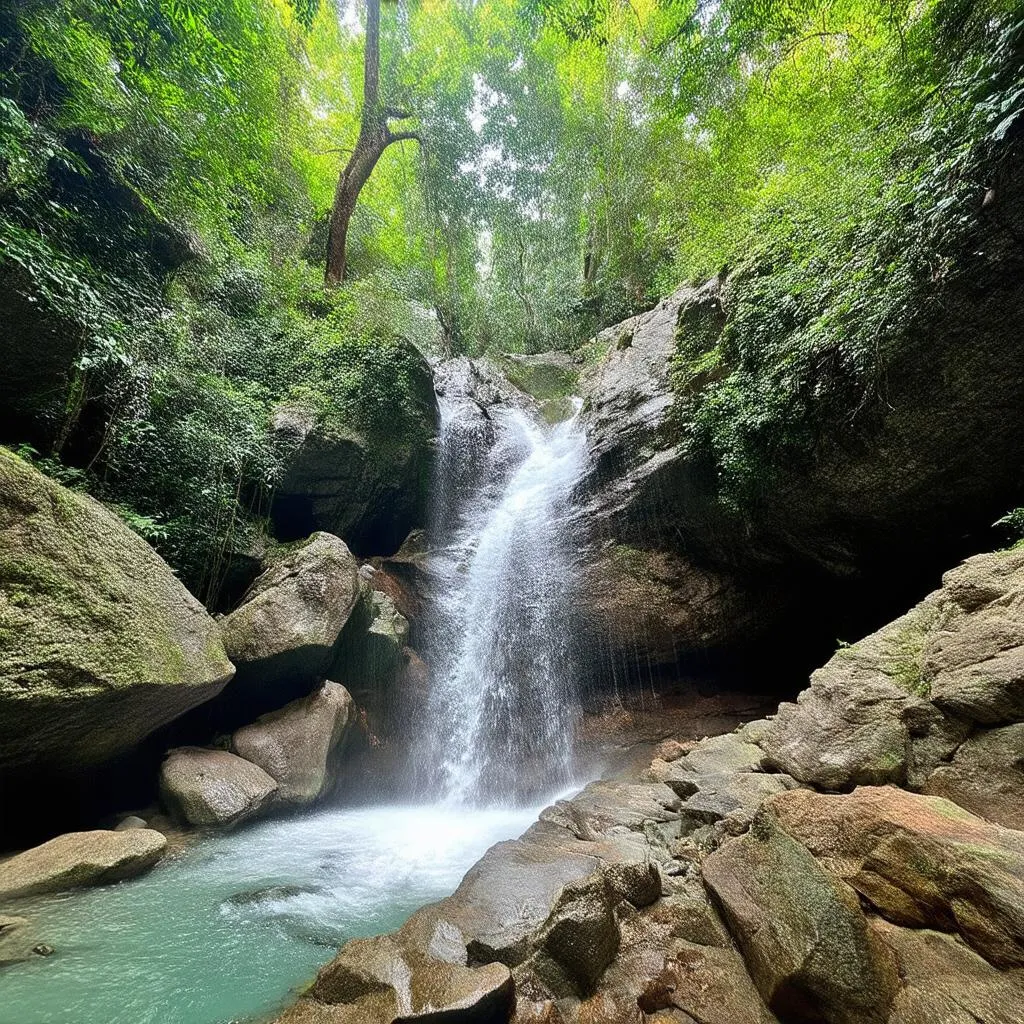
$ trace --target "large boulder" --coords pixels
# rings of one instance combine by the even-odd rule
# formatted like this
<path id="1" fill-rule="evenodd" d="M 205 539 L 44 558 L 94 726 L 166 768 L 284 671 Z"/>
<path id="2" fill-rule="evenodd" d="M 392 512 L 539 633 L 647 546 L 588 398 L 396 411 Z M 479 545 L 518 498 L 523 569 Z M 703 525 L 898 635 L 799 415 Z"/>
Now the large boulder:
<path id="1" fill-rule="evenodd" d="M 898 985 L 893 961 L 869 930 L 855 892 L 821 866 L 806 848 L 789 836 L 770 813 L 760 813 L 748 834 L 725 844 L 703 862 L 703 876 L 719 903 L 767 1006 L 783 1020 L 818 1020 L 832 1024 L 884 1024 Z"/>
<path id="2" fill-rule="evenodd" d="M 347 690 L 340 684 L 328 681 L 311 694 L 290 703 L 280 710 L 263 715 L 255 722 L 236 731 L 230 744 L 234 753 L 262 769 L 278 784 L 277 799 L 292 804 L 308 804 L 325 794 L 334 783 L 339 751 L 353 716 L 353 701 Z"/>
<path id="3" fill-rule="evenodd" d="M 130 750 L 154 730 L 217 694 L 234 674 L 215 623 L 150 546 L 101 505 L 87 496 L 65 489 L 4 449 L 0 449 L 0 786 L 15 773 L 27 775 L 40 769 L 78 772 Z"/>
<path id="4" fill-rule="evenodd" d="M 149 829 L 135 829 L 124 831 L 97 830 L 64 834 L 0 863 L 0 898 L 20 897 L 81 887 L 107 884 L 140 875 L 159 861 L 166 851 L 167 839 L 159 832 Z"/>
<path id="5" fill-rule="evenodd" d="M 278 783 L 261 768 L 228 751 L 191 747 L 175 748 L 169 752 L 160 770 L 160 792 L 163 802 L 177 819 L 191 826 L 230 826 L 253 817 L 269 808 L 278 791 Z"/>
<path id="6" fill-rule="evenodd" d="M 933 928 L 959 934 L 963 940 L 997 968 L 1024 968 L 1024 834 L 989 823 L 942 798 L 917 795 L 889 786 L 863 787 L 848 795 L 828 795 L 799 789 L 770 799 L 764 811 L 794 840 L 831 869 L 888 920 L 904 926 Z"/>
<path id="7" fill-rule="evenodd" d="M 274 684 L 302 679 L 311 682 L 326 675 L 334 654 L 334 647 L 359 597 L 358 563 L 342 540 L 328 533 L 318 533 L 286 549 L 253 584 L 239 607 L 222 621 L 224 645 L 239 671 L 233 688 L 271 688 Z"/>
<path id="8" fill-rule="evenodd" d="M 312 1024 L 333 1019 L 351 1024 L 373 1024 L 384 1021 L 430 1024 L 499 1024 L 509 1019 L 515 1003 L 514 987 L 508 967 L 495 963 L 473 967 L 432 956 L 429 952 L 409 947 L 395 937 L 387 935 L 350 941 L 335 959 L 320 971 L 307 999 L 302 1000 L 277 1020 L 279 1024 Z"/>
<path id="9" fill-rule="evenodd" d="M 962 794 L 972 809 L 988 806 L 995 816 L 1014 812 L 998 795 L 999 787 L 1011 799 L 1022 756 L 1017 732 L 995 729 L 988 738 L 969 735 L 977 723 L 996 724 L 1024 717 L 1024 551 L 1007 551 L 974 556 L 943 576 L 943 585 L 907 613 L 866 638 L 841 650 L 811 677 L 811 683 L 794 704 L 784 703 L 760 739 L 768 763 L 804 782 L 832 791 L 856 786 L 895 783 L 951 795 Z M 986 784 L 978 771 L 991 772 Z"/>
<path id="10" fill-rule="evenodd" d="M 944 797 L 982 817 L 1016 830 L 1024 830 L 1024 722 L 973 734 L 961 745 L 948 763 L 943 763 L 928 776 L 922 788 L 925 793 Z"/>
<path id="11" fill-rule="evenodd" d="M 332 678 L 341 679 L 360 703 L 377 707 L 397 680 L 405 662 L 405 652 L 410 630 L 409 622 L 397 609 L 393 599 L 385 592 L 374 589 L 363 579 L 360 598 L 340 639 L 330 671 Z"/>

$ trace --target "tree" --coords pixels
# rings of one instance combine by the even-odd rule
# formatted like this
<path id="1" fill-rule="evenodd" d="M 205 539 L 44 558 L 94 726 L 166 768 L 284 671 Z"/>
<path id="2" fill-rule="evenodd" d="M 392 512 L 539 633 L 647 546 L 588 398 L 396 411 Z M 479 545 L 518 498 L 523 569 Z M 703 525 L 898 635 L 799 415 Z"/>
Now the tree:
<path id="1" fill-rule="evenodd" d="M 413 116 L 412 112 L 386 106 L 380 97 L 380 0 L 367 0 L 367 16 L 364 59 L 363 107 L 357 144 L 339 177 L 330 219 L 325 280 L 327 287 L 337 287 L 345 279 L 346 263 L 346 246 L 349 224 L 360 193 L 387 147 L 396 142 L 421 139 L 417 131 L 392 131 L 390 121 L 407 120 Z"/>

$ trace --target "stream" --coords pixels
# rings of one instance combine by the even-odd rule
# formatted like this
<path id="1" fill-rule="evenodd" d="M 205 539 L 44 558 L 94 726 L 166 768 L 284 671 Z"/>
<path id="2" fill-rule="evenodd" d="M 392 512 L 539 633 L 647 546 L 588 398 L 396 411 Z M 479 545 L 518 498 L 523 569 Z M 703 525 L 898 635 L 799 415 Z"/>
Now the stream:
<path id="1" fill-rule="evenodd" d="M 434 674 L 428 711 L 410 751 L 408 792 L 417 792 L 416 804 L 319 809 L 307 815 L 265 822 L 205 840 L 140 879 L 114 886 L 41 898 L 8 908 L 30 918 L 54 953 L 0 972 L 0 1024 L 220 1024 L 266 1018 L 289 1003 L 345 940 L 394 930 L 422 905 L 452 893 L 465 873 L 494 843 L 520 835 L 555 796 L 567 794 L 575 775 L 572 738 L 579 711 L 572 647 L 572 494 L 584 468 L 585 439 L 575 419 L 548 429 L 515 407 L 484 411 L 472 401 L 441 398 L 442 419 L 431 526 L 432 552 L 423 650 Z"/>
<path id="2" fill-rule="evenodd" d="M 264 823 L 206 841 L 136 881 L 22 902 L 16 910 L 41 923 L 42 938 L 58 952 L 0 972 L 0 1024 L 225 1024 L 270 1014 L 288 1004 L 345 940 L 395 929 L 420 906 L 453 892 L 467 869 L 494 843 L 521 834 L 535 818 L 540 808 L 478 809 L 434 805 L 348 808 Z"/>

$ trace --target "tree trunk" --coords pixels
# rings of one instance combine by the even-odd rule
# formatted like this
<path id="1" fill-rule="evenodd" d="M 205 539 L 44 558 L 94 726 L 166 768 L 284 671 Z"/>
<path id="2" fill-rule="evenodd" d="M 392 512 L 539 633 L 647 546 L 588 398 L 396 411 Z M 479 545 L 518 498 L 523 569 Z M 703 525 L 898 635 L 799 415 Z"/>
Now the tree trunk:
<path id="1" fill-rule="evenodd" d="M 379 92 L 380 40 L 380 0 L 367 0 L 367 16 L 364 61 L 364 94 L 359 138 L 348 162 L 340 174 L 330 218 L 325 283 L 329 287 L 339 286 L 345 278 L 347 237 L 350 221 L 360 193 L 386 148 L 393 143 L 408 139 L 420 140 L 418 134 L 412 131 L 392 132 L 389 126 L 389 119 L 407 119 L 413 115 L 403 111 L 386 108 L 381 104 Z"/>

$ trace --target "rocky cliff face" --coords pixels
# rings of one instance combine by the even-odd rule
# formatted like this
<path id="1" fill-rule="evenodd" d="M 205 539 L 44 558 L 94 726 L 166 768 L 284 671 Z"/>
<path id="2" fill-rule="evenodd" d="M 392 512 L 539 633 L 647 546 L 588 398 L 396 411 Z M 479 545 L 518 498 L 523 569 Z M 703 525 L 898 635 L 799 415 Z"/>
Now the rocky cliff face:
<path id="1" fill-rule="evenodd" d="M 794 705 L 784 705 L 777 716 L 701 742 L 665 743 L 641 781 L 601 781 L 548 809 L 522 838 L 495 846 L 469 873 L 453 896 L 418 912 L 396 934 L 349 942 L 279 1024 L 399 1020 L 635 1024 L 642 1021 L 762 1024 L 1008 1024 L 1017 1020 L 1024 991 L 1024 850 L 1019 795 L 1024 593 L 1024 552 L 978 556 L 945 575 L 941 589 L 885 629 L 834 655 Z"/>
<path id="2" fill-rule="evenodd" d="M 656 639 L 649 651 L 654 662 L 668 665 L 682 653 L 762 644 L 775 627 L 813 623 L 832 638 L 866 587 L 891 593 L 891 603 L 878 605 L 879 618 L 853 620 L 860 628 L 876 625 L 936 577 L 944 564 L 988 544 L 986 531 L 1024 492 L 1019 440 L 1024 413 L 1019 397 L 1024 381 L 1015 325 L 1024 306 L 1024 260 L 1017 241 L 1024 214 L 1020 191 L 1009 185 L 1003 190 L 998 218 L 982 215 L 958 260 L 923 288 L 913 317 L 880 341 L 873 362 L 874 385 L 856 401 L 826 409 L 797 451 L 777 438 L 761 452 L 763 477 L 740 499 L 723 486 L 730 454 L 710 451 L 695 434 L 695 411 L 716 387 L 743 368 L 728 362 L 738 307 L 749 318 L 761 271 L 751 270 L 678 291 L 653 310 L 606 331 L 598 339 L 608 353 L 581 378 L 594 465 L 588 514 L 596 531 L 593 589 L 608 592 L 609 583 L 629 577 L 621 598 L 595 602 L 596 619 L 614 638 L 641 598 L 649 608 L 647 631 L 676 638 L 673 646 Z M 624 562 L 622 549 L 638 552 Z"/>

